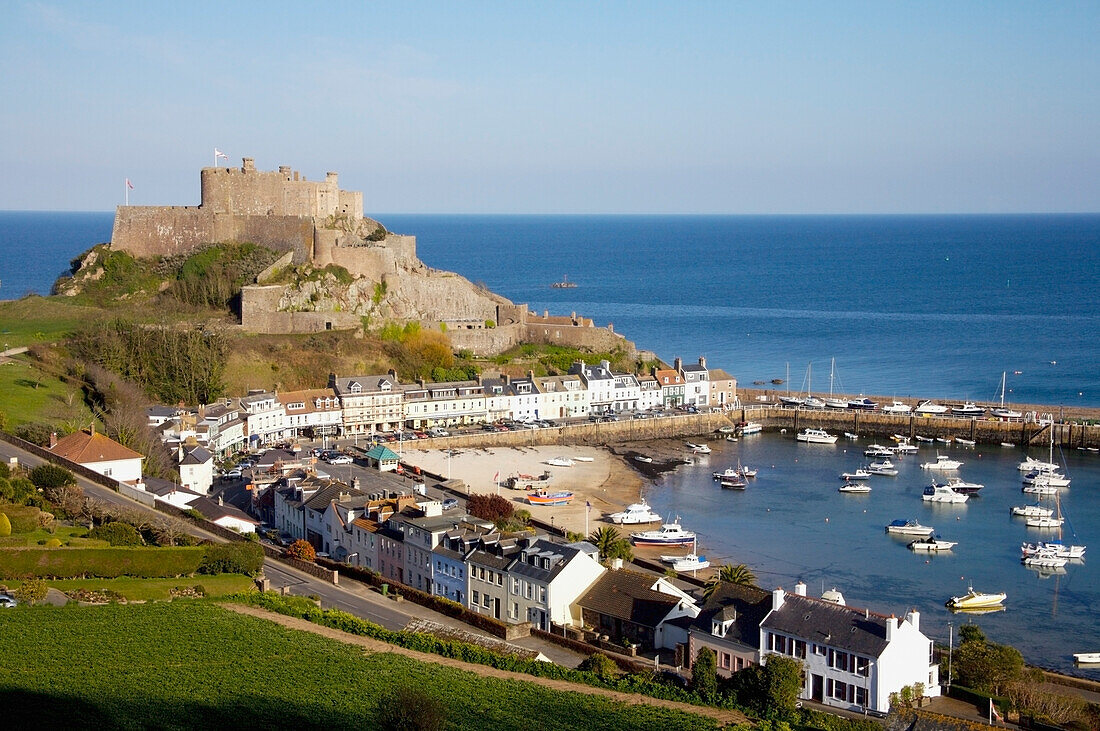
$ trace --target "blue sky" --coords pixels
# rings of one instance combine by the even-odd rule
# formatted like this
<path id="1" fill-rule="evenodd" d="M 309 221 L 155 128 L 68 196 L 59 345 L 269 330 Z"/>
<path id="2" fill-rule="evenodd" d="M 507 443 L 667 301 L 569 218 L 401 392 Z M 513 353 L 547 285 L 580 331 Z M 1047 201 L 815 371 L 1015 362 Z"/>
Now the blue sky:
<path id="1" fill-rule="evenodd" d="M 968 2 L 731 2 L 565 2 L 113 3 L 7 2 L 0 10 L 0 164 L 0 209 L 109 210 L 122 201 L 124 178 L 134 181 L 131 204 L 198 204 L 198 171 L 219 147 L 236 166 L 247 155 L 263 170 L 288 164 L 313 180 L 338 170 L 343 188 L 364 191 L 365 208 L 372 213 L 827 213 L 1100 211 L 1100 3 Z"/>

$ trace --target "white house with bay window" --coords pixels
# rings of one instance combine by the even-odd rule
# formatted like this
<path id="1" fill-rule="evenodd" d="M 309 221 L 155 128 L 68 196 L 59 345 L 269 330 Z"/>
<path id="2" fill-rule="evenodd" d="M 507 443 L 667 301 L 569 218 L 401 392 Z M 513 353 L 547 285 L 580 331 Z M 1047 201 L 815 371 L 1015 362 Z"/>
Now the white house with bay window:
<path id="1" fill-rule="evenodd" d="M 804 666 L 804 684 L 799 697 L 852 711 L 885 714 L 889 709 L 889 695 L 915 683 L 923 683 L 925 696 L 939 696 L 938 667 L 932 656 L 932 642 L 919 631 L 919 612 L 912 610 L 901 619 L 847 606 L 842 602 L 806 596 L 806 584 L 798 583 L 793 594 L 786 594 L 781 587 L 772 592 L 772 608 L 760 625 L 760 652 L 762 665 L 772 654 L 797 658 Z"/>

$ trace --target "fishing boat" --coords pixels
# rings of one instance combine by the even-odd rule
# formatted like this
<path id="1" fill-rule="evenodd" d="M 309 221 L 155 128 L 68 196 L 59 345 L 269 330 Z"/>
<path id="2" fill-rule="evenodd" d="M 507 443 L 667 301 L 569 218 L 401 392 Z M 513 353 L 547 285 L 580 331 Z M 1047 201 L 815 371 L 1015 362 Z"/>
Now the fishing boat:
<path id="1" fill-rule="evenodd" d="M 744 436 L 759 433 L 763 431 L 763 426 L 759 423 L 751 421 L 746 421 L 739 424 L 737 428 L 740 435 Z"/>
<path id="2" fill-rule="evenodd" d="M 567 505 L 574 499 L 574 493 L 570 491 L 560 491 L 551 493 L 544 490 L 538 490 L 532 493 L 529 493 L 526 497 L 527 502 L 532 505 L 545 506 L 550 506 Z"/>
<path id="3" fill-rule="evenodd" d="M 1004 402 L 1005 394 L 1006 372 L 1003 372 L 1000 399 L 1000 406 L 995 408 L 991 409 L 991 415 L 996 418 L 1008 421 L 1014 420 L 1018 420 L 1022 418 L 1022 413 L 1006 407 Z"/>
<path id="4" fill-rule="evenodd" d="M 742 474 L 736 472 L 732 475 L 724 475 L 719 478 L 720 486 L 725 489 L 745 490 L 747 486 L 747 481 Z"/>
<path id="5" fill-rule="evenodd" d="M 636 524 L 646 524 L 660 522 L 663 518 L 652 509 L 643 498 L 640 502 L 628 505 L 623 511 L 610 514 L 608 517 L 612 522 L 623 525 Z"/>
<path id="6" fill-rule="evenodd" d="M 807 428 L 800 432 L 796 436 L 797 441 L 809 443 L 826 444 L 836 444 L 838 437 L 830 434 L 823 429 L 813 428 Z"/>
<path id="7" fill-rule="evenodd" d="M 570 458 L 566 457 L 555 457 L 545 461 L 545 464 L 553 466 L 564 467 L 571 467 L 574 465 L 574 461 Z"/>
<path id="8" fill-rule="evenodd" d="M 948 410 L 946 406 L 937 404 L 929 400 L 926 400 L 919 403 L 913 411 L 918 415 L 926 416 L 931 415 L 940 415 L 945 414 Z"/>
<path id="9" fill-rule="evenodd" d="M 568 281 L 567 275 L 563 275 L 563 279 L 559 282 L 554 282 L 551 284 L 551 288 L 563 289 L 567 289 L 576 288 L 577 284 L 573 282 Z"/>
<path id="10" fill-rule="evenodd" d="M 958 477 L 949 477 L 945 484 L 957 493 L 973 495 L 978 493 L 984 486 L 983 484 L 969 482 L 965 481 Z"/>
<path id="11" fill-rule="evenodd" d="M 934 534 L 934 528 L 922 525 L 914 519 L 895 519 L 884 528 L 887 533 L 898 535 L 927 536 Z"/>
<path id="12" fill-rule="evenodd" d="M 747 478 L 755 478 L 759 471 L 755 468 L 744 467 L 738 460 L 738 465 L 737 469 L 741 475 Z"/>
<path id="13" fill-rule="evenodd" d="M 950 609 L 960 610 L 975 609 L 985 609 L 998 607 L 1003 603 L 1006 598 L 1006 593 L 982 593 L 974 591 L 972 585 L 966 594 L 960 597 L 952 597 L 946 602 L 946 606 Z"/>
<path id="14" fill-rule="evenodd" d="M 678 521 L 664 524 L 658 529 L 629 534 L 634 545 L 681 545 L 694 544 L 697 535 L 693 532 L 684 530 Z"/>
<path id="15" fill-rule="evenodd" d="M 868 398 L 849 399 L 846 406 L 852 410 L 872 411 L 877 407 L 877 403 Z"/>
<path id="16" fill-rule="evenodd" d="M 695 571 L 709 567 L 710 563 L 705 556 L 701 556 L 693 553 L 682 556 L 661 556 L 662 561 L 670 564 L 673 570 L 679 572 Z"/>
<path id="17" fill-rule="evenodd" d="M 957 544 L 957 542 L 943 540 L 929 536 L 926 538 L 921 538 L 913 541 L 908 544 L 909 549 L 916 552 L 936 552 L 952 550 Z"/>
<path id="18" fill-rule="evenodd" d="M 866 480 L 871 477 L 871 473 L 867 470 L 863 468 L 858 468 L 851 472 L 845 472 L 840 475 L 840 479 L 849 480 Z"/>
<path id="19" fill-rule="evenodd" d="M 948 486 L 934 483 L 924 488 L 921 499 L 927 502 L 957 504 L 965 503 L 969 499 L 969 495 L 957 493 Z"/>
<path id="20" fill-rule="evenodd" d="M 705 444 L 691 443 L 686 443 L 686 445 L 693 454 L 701 454 L 706 455 L 712 452 L 711 448 Z"/>
<path id="21" fill-rule="evenodd" d="M 949 456 L 937 454 L 937 458 L 935 462 L 928 462 L 921 465 L 921 469 L 950 471 L 955 470 L 962 466 L 962 462 L 950 458 Z"/>
<path id="22" fill-rule="evenodd" d="M 867 471 L 874 475 L 893 476 L 897 475 L 898 471 L 889 459 L 871 463 L 866 467 Z"/>
<path id="23" fill-rule="evenodd" d="M 919 447 L 910 443 L 909 439 L 906 437 L 895 437 L 898 442 L 895 446 L 890 448 L 890 451 L 895 454 L 903 455 L 908 454 L 915 454 L 919 452 Z"/>
<path id="24" fill-rule="evenodd" d="M 1029 517 L 1048 517 L 1054 514 L 1053 509 L 1043 507 L 1038 504 L 1030 504 L 1023 506 L 1015 506 L 1011 508 L 1011 513 L 1014 516 Z"/>
<path id="25" fill-rule="evenodd" d="M 863 494 L 870 493 L 873 489 L 868 485 L 861 482 L 854 482 L 846 481 L 843 485 L 838 488 L 838 492 L 853 494 Z"/>

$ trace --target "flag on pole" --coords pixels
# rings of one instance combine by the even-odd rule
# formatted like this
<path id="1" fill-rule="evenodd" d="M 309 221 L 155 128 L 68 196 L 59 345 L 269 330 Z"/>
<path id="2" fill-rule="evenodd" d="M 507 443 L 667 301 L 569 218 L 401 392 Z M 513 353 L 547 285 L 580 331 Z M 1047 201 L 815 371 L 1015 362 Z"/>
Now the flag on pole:
<path id="1" fill-rule="evenodd" d="M 493 479 L 494 483 L 498 481 L 499 475 L 499 471 L 498 471 L 494 474 L 494 478 Z"/>
<path id="2" fill-rule="evenodd" d="M 134 189 L 134 187 L 129 178 L 126 178 L 125 182 L 127 189 L 131 189 L 130 190 Z"/>
<path id="3" fill-rule="evenodd" d="M 1000 722 L 1003 722 L 1003 718 L 998 712 L 991 698 L 989 701 L 989 722 L 991 725 L 994 719 Z"/>
<path id="4" fill-rule="evenodd" d="M 591 511 L 592 506 L 590 501 L 586 500 L 586 508 L 587 512 Z"/>
<path id="5" fill-rule="evenodd" d="M 214 149 L 215 159 L 222 158 L 227 159 L 228 161 L 228 156 L 216 148 Z"/>

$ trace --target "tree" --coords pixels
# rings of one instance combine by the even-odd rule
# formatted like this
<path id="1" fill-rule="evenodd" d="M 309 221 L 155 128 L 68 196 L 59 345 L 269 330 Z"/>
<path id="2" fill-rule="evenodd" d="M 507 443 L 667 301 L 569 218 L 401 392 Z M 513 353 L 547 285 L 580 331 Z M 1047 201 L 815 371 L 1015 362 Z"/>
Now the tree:
<path id="1" fill-rule="evenodd" d="M 717 691 L 717 666 L 715 652 L 708 647 L 702 647 L 697 654 L 692 669 L 691 689 L 704 701 L 710 703 L 716 699 Z"/>
<path id="2" fill-rule="evenodd" d="M 38 579 L 30 579 L 23 582 L 20 587 L 13 592 L 13 596 L 19 601 L 28 604 L 33 604 L 44 599 L 48 592 L 48 586 L 45 581 Z"/>
<path id="3" fill-rule="evenodd" d="M 753 572 L 744 563 L 735 565 L 724 565 L 720 567 L 719 571 L 708 580 L 704 588 L 703 599 L 708 599 L 718 588 L 723 583 L 756 587 L 756 578 Z"/>
<path id="4" fill-rule="evenodd" d="M 603 526 L 590 534 L 587 540 L 598 549 L 601 562 L 606 564 L 617 558 L 627 561 L 633 560 L 633 553 L 629 540 L 621 536 L 616 528 L 609 526 Z"/>
<path id="5" fill-rule="evenodd" d="M 312 545 L 307 541 L 300 539 L 290 545 L 286 550 L 286 555 L 292 558 L 310 562 L 316 561 L 316 551 Z"/>
<path id="6" fill-rule="evenodd" d="M 995 694 L 1001 695 L 1011 683 L 1020 677 L 1024 666 L 1022 655 L 1014 647 L 971 639 L 961 644 L 954 652 L 953 671 L 958 683 L 966 687 Z"/>
<path id="7" fill-rule="evenodd" d="M 967 624 L 960 626 L 959 631 L 960 644 L 971 642 L 977 642 L 986 643 L 986 637 L 978 625 Z"/>
<path id="8" fill-rule="evenodd" d="M 87 537 L 91 539 L 105 540 L 112 546 L 141 546 L 146 543 L 135 527 L 126 523 L 116 521 L 102 524 L 94 528 L 89 532 Z"/>
<path id="9" fill-rule="evenodd" d="M 764 698 L 766 714 L 775 719 L 788 719 L 794 714 L 802 687 L 802 663 L 794 658 L 772 654 L 767 656 L 763 677 L 764 683 Z"/>
<path id="10" fill-rule="evenodd" d="M 483 494 L 471 494 L 467 499 L 467 511 L 473 516 L 496 523 L 506 522 L 513 516 L 515 509 L 512 503 L 502 496 Z"/>
<path id="11" fill-rule="evenodd" d="M 618 674 L 618 669 L 615 663 L 608 657 L 601 653 L 595 653 L 585 658 L 577 667 L 578 670 L 591 672 L 603 678 L 611 678 Z"/>
<path id="12" fill-rule="evenodd" d="M 46 490 L 76 483 L 75 477 L 71 471 L 57 465 L 47 463 L 35 467 L 29 474 L 30 480 L 35 486 Z"/>

